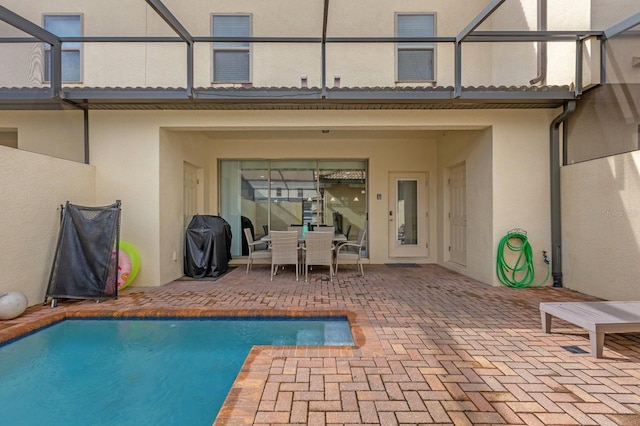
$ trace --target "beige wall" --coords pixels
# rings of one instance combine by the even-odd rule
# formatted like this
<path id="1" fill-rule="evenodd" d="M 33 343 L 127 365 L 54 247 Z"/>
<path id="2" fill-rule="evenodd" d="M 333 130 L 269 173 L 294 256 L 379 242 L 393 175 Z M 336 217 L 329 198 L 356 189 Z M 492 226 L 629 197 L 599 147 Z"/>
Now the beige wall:
<path id="1" fill-rule="evenodd" d="M 196 132 L 181 133 L 160 131 L 160 164 L 159 183 L 160 189 L 160 225 L 159 252 L 160 282 L 164 283 L 182 276 L 183 268 L 184 229 L 183 208 L 183 171 L 185 161 L 202 170 L 201 189 L 200 197 L 202 204 L 199 213 L 209 213 L 209 200 L 201 194 L 208 193 L 209 183 L 209 178 L 207 174 L 209 163 L 209 147 L 202 135 Z"/>
<path id="2" fill-rule="evenodd" d="M 567 288 L 609 300 L 640 300 L 640 286 L 637 281 L 640 274 L 640 196 L 640 152 L 629 153 L 562 167 L 562 211 L 563 243 L 562 251 L 563 261 L 564 284 Z"/>
<path id="3" fill-rule="evenodd" d="M 160 183 L 159 138 L 160 132 L 157 122 L 164 114 L 140 112 L 106 112 L 96 111 L 90 113 L 91 164 L 96 167 L 96 199 L 98 203 L 108 203 L 118 199 L 122 201 L 121 239 L 130 243 L 138 250 L 140 257 L 140 270 L 134 284 L 143 285 L 158 285 L 160 281 L 160 204 L 159 187 Z"/>
<path id="4" fill-rule="evenodd" d="M 267 158 L 274 159 L 289 159 L 306 158 L 329 159 L 338 158 L 369 159 L 369 173 L 368 190 L 369 194 L 370 259 L 372 263 L 388 263 L 387 232 L 380 232 L 381 226 L 386 230 L 387 223 L 388 191 L 387 175 L 392 171 L 427 171 L 434 175 L 436 157 L 435 144 L 433 140 L 420 132 L 386 131 L 373 132 L 364 129 L 360 131 L 345 131 L 333 130 L 325 136 L 318 130 L 304 132 L 294 132 L 280 131 L 269 134 L 262 132 L 240 132 L 236 135 L 227 132 L 223 133 L 209 132 L 212 156 L 217 159 Z M 211 199 L 212 206 L 217 205 L 217 196 Z M 377 193 L 383 194 L 381 201 L 374 198 Z M 431 203 L 435 203 L 435 196 L 432 197 Z M 421 262 L 434 260 L 420 259 Z M 211 189 L 216 184 L 212 180 Z M 338 115 L 331 114 L 335 119 Z M 213 206 L 213 212 L 218 210 Z"/>
<path id="5" fill-rule="evenodd" d="M 387 178 L 389 172 L 424 171 L 430 175 L 429 207 L 433 215 L 438 211 L 440 219 L 430 221 L 430 257 L 410 260 L 420 262 L 447 262 L 441 247 L 447 246 L 444 216 L 443 178 L 447 167 L 465 160 L 468 168 L 468 200 L 470 204 L 468 266 L 460 271 L 488 283 L 494 283 L 495 249 L 499 240 L 509 228 L 517 226 L 527 229 L 535 251 L 549 250 L 548 155 L 548 125 L 555 112 L 541 111 L 464 111 L 464 121 L 458 111 L 356 111 L 347 113 L 330 111 L 170 112 L 92 112 L 91 144 L 97 170 L 96 183 L 98 200 L 122 199 L 123 203 L 122 238 L 134 244 L 141 253 L 141 271 L 134 285 L 160 285 L 180 276 L 182 253 L 182 166 L 185 160 L 202 168 L 206 187 L 203 214 L 218 214 L 217 160 L 222 159 L 289 158 L 345 158 L 368 159 L 370 172 L 368 184 L 370 261 L 376 264 L 389 262 L 386 230 L 389 198 Z M 523 160 L 527 166 L 527 174 L 522 174 Z M 332 130 L 327 135 L 319 131 L 324 128 Z M 173 260 L 174 250 L 178 260 Z"/>
<path id="6" fill-rule="evenodd" d="M 138 248 L 142 266 L 134 285 L 162 285 L 182 275 L 183 217 L 183 168 L 186 161 L 201 169 L 201 214 L 218 214 L 218 159 L 290 159 L 307 158 L 328 159 L 341 158 L 364 159 L 369 161 L 368 197 L 370 262 L 389 263 L 388 246 L 389 172 L 427 172 L 429 179 L 430 241 L 429 257 L 398 259 L 392 261 L 438 262 L 485 282 L 494 284 L 495 249 L 499 240 L 509 228 L 517 226 L 527 230 L 535 250 L 549 249 L 548 156 L 548 124 L 556 111 L 396 111 L 160 111 L 91 111 L 90 116 L 91 163 L 95 168 L 95 203 L 101 205 L 122 200 L 121 238 Z M 468 166 L 468 264 L 464 269 L 449 265 L 443 247 L 448 246 L 445 213 L 447 203 L 444 186 L 447 168 L 464 161 Z"/>
<path id="7" fill-rule="evenodd" d="M 70 110 L 68 111 L 3 111 L 0 115 L 0 129 L 9 128 L 17 132 L 17 149 L 43 154 L 54 157 L 79 162 L 84 162 L 84 137 L 83 112 L 78 110 Z"/>
<path id="8" fill-rule="evenodd" d="M 494 283 L 493 252 L 488 245 L 493 239 L 493 182 L 492 133 L 490 128 L 472 131 L 443 131 L 438 141 L 438 219 L 439 226 L 438 247 L 442 248 L 438 254 L 438 262 L 449 268 L 487 283 Z M 449 246 L 450 234 L 448 217 L 450 202 L 448 181 L 450 168 L 464 163 L 466 168 L 467 239 L 467 264 L 463 266 L 450 261 L 448 253 L 444 248 Z"/>
<path id="9" fill-rule="evenodd" d="M 514 111 L 503 114 L 504 121 L 493 129 L 493 220 L 494 226 L 493 239 L 494 267 L 498 241 L 512 228 L 520 228 L 525 230 L 533 251 L 536 276 L 536 284 L 542 281 L 547 270 L 542 257 L 543 249 L 551 256 L 550 211 L 550 186 L 549 125 L 555 116 L 559 114 L 561 110 L 535 110 L 526 112 L 524 121 L 520 114 Z"/>
<path id="10" fill-rule="evenodd" d="M 29 305 L 41 304 L 45 296 L 60 227 L 60 206 L 69 201 L 74 204 L 95 206 L 95 168 L 91 166 L 0 146 L 0 222 L 0 293 L 6 291 L 20 291 L 27 296 Z"/>

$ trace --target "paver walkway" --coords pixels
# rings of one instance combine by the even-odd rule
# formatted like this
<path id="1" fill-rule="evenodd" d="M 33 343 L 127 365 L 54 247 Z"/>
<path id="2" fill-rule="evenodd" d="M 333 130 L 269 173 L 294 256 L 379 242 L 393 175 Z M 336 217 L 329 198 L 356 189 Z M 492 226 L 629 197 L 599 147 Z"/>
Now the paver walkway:
<path id="1" fill-rule="evenodd" d="M 366 277 L 359 277 L 352 268 L 342 269 L 332 284 L 322 269 L 313 271 L 308 282 L 295 282 L 294 272 L 283 271 L 271 283 L 267 266 L 256 266 L 248 276 L 241 266 L 216 281 L 177 281 L 166 286 L 150 288 L 132 287 L 124 290 L 118 300 L 103 302 L 61 302 L 57 308 L 35 307 L 16 320 L 0 322 L 0 341 L 55 317 L 83 315 L 162 315 L 168 312 L 184 315 L 347 314 L 352 323 L 358 348 L 333 348 L 257 347 L 252 351 L 215 424 L 224 425 L 259 424 L 355 425 L 360 424 L 404 425 L 428 424 L 465 425 L 640 425 L 640 334 L 607 335 L 603 359 L 591 358 L 586 331 L 557 319 L 551 335 L 541 332 L 539 302 L 596 300 L 575 292 L 556 288 L 518 289 L 488 286 L 433 264 L 414 268 L 393 268 L 383 265 L 366 265 Z M 563 347 L 585 351 L 575 355 Z"/>

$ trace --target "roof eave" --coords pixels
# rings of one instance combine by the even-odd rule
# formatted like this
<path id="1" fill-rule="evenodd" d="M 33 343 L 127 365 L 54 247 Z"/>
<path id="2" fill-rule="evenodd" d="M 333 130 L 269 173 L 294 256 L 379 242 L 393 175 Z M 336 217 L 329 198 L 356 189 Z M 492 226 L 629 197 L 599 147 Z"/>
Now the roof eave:
<path id="1" fill-rule="evenodd" d="M 408 105 L 412 108 L 436 109 L 440 107 L 450 109 L 457 105 L 461 108 L 494 108 L 498 105 L 503 108 L 513 107 L 524 108 L 528 105 L 532 108 L 554 108 L 561 105 L 566 101 L 575 99 L 575 93 L 564 87 L 543 88 L 495 87 L 482 87 L 463 89 L 460 96 L 456 98 L 452 87 L 432 88 L 340 88 L 328 89 L 323 97 L 320 88 L 232 88 L 194 89 L 192 94 L 181 88 L 63 88 L 62 98 L 52 98 L 47 88 L 6 88 L 0 89 L 0 109 L 66 109 L 72 107 L 92 109 L 247 109 L 280 109 L 309 108 L 322 109 L 326 107 L 333 109 L 348 105 L 350 110 L 359 105 L 366 109 L 376 104 L 383 108 L 398 108 L 402 105 Z"/>

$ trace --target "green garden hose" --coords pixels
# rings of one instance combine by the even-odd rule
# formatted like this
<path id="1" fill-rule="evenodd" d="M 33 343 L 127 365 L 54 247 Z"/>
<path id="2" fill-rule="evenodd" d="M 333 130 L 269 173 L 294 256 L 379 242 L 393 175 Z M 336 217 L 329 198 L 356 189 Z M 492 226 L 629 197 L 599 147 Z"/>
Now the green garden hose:
<path id="1" fill-rule="evenodd" d="M 526 288 L 534 285 L 535 273 L 533 261 L 533 253 L 525 231 L 519 229 L 515 229 L 508 232 L 500 241 L 498 248 L 496 267 L 496 271 L 498 278 L 502 284 L 515 288 Z M 505 259 L 505 248 L 514 253 L 519 253 L 514 265 L 509 265 Z M 545 252 L 543 252 L 545 262 L 548 266 L 547 274 L 543 282 L 534 286 L 540 286 L 548 280 L 551 269 Z"/>

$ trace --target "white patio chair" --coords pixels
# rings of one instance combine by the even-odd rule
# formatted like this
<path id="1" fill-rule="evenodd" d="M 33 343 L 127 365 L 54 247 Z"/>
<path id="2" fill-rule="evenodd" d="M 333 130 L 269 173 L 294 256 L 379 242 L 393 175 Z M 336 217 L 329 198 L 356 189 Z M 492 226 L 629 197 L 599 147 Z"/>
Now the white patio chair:
<path id="1" fill-rule="evenodd" d="M 271 231 L 271 249 L 272 255 L 271 278 L 271 282 L 276 274 L 278 266 L 285 265 L 296 265 L 296 281 L 299 281 L 299 270 L 298 255 L 299 251 L 298 242 L 298 233 L 295 231 Z"/>
<path id="2" fill-rule="evenodd" d="M 361 260 L 362 251 L 366 240 L 366 230 L 363 229 L 359 230 L 357 239 L 355 242 L 349 241 L 341 243 L 337 246 L 336 253 L 336 262 L 335 273 L 337 274 L 339 263 L 347 261 L 351 262 L 355 261 L 356 267 L 362 276 L 364 276 L 363 266 Z"/>
<path id="3" fill-rule="evenodd" d="M 244 228 L 244 232 L 247 242 L 249 250 L 249 255 L 248 259 L 247 264 L 246 274 L 248 274 L 255 259 L 271 259 L 272 255 L 271 251 L 267 246 L 267 249 L 257 249 L 257 246 L 262 246 L 266 243 L 258 241 L 254 241 L 249 228 Z"/>
<path id="4" fill-rule="evenodd" d="M 309 266 L 329 266 L 329 271 L 330 279 L 332 282 L 333 274 L 333 253 L 334 247 L 332 242 L 333 238 L 333 233 L 318 231 L 311 232 L 307 232 L 305 238 L 305 244 L 303 248 L 304 255 L 305 275 L 305 282 L 308 282 L 308 272 Z"/>
<path id="5" fill-rule="evenodd" d="M 330 233 L 333 235 L 335 232 L 335 227 L 333 226 L 316 226 L 314 229 L 314 231 L 319 232 L 323 232 Z"/>

